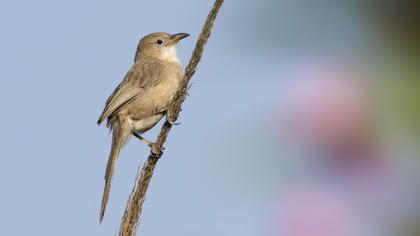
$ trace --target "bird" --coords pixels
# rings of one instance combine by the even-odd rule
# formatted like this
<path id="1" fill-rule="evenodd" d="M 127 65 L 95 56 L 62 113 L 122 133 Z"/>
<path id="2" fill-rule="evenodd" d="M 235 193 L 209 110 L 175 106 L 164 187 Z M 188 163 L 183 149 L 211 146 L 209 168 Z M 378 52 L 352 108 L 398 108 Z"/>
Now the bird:
<path id="1" fill-rule="evenodd" d="M 169 119 L 167 113 L 181 82 L 183 74 L 183 70 L 177 54 L 176 46 L 179 41 L 189 36 L 187 33 L 181 33 L 171 34 L 163 32 L 156 32 L 145 36 L 139 41 L 135 55 L 134 63 L 121 82 L 106 101 L 105 106 L 97 122 L 99 126 L 106 118 L 108 127 L 112 133 L 112 142 L 107 164 L 104 178 L 105 182 L 100 211 L 99 222 L 101 223 L 103 219 L 110 192 L 111 184 L 115 166 L 121 149 L 132 135 L 136 137 L 146 144 L 151 148 L 152 153 L 157 154 L 155 149 L 154 143 L 143 138 L 141 135 L 152 128 L 166 115 L 166 120 L 173 124 L 175 122 Z"/>

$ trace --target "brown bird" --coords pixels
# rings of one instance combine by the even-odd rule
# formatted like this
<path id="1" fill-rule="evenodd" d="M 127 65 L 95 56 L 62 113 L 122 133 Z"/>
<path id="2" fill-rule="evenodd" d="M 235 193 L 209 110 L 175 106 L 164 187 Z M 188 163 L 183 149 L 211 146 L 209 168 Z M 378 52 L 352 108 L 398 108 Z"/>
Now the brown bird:
<path id="1" fill-rule="evenodd" d="M 139 42 L 135 56 L 134 64 L 125 76 L 123 80 L 111 95 L 105 103 L 105 107 L 97 122 L 99 126 L 107 118 L 107 125 L 112 131 L 112 144 L 106 169 L 105 176 L 105 183 L 100 212 L 100 222 L 102 222 L 109 195 L 112 178 L 116 162 L 122 147 L 128 140 L 133 135 L 151 147 L 153 153 L 155 144 L 139 136 L 153 127 L 167 112 L 181 81 L 183 73 L 176 51 L 176 44 L 181 40 L 189 36 L 189 34 L 183 33 L 171 34 L 159 32 L 150 34 L 142 38 Z"/>

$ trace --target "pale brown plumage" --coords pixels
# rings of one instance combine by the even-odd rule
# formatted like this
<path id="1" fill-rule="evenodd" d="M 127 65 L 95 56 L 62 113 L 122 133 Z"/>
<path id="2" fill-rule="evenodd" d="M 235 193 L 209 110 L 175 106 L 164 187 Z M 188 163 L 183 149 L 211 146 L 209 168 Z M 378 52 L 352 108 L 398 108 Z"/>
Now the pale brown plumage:
<path id="1" fill-rule="evenodd" d="M 123 80 L 107 100 L 103 111 L 99 118 L 97 123 L 100 124 L 107 118 L 107 125 L 113 132 L 112 144 L 105 175 L 105 184 L 100 213 L 100 222 L 102 222 L 109 195 L 111 183 L 115 165 L 119 155 L 120 150 L 133 133 L 142 134 L 150 129 L 165 115 L 174 96 L 179 86 L 183 72 L 176 54 L 176 50 L 175 46 L 178 41 L 188 36 L 188 34 L 182 33 L 171 35 L 167 33 L 153 33 L 142 38 L 138 45 L 134 64 L 128 72 Z"/>

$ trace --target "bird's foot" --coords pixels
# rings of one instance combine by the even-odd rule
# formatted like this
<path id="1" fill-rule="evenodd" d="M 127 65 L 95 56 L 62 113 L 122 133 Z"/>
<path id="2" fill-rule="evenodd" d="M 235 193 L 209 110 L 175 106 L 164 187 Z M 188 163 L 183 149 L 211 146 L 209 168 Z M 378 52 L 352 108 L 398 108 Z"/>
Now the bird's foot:
<path id="1" fill-rule="evenodd" d="M 178 125 L 182 123 L 177 123 L 176 120 L 175 116 L 174 118 L 173 115 L 174 117 L 173 113 L 168 111 L 166 114 L 166 121 L 172 125 Z"/>
<path id="2" fill-rule="evenodd" d="M 160 156 L 164 153 L 162 151 L 166 149 L 163 147 L 161 147 L 160 151 L 156 144 L 144 138 L 138 134 L 134 132 L 132 134 L 141 141 L 151 148 L 151 151 L 152 155 L 156 156 Z"/>
<path id="3" fill-rule="evenodd" d="M 165 150 L 164 146 L 163 148 L 162 146 L 160 151 L 159 149 L 155 143 L 152 143 L 148 146 L 152 149 L 151 150 L 152 155 L 157 156 L 161 156 L 163 154 L 163 150 Z"/>
<path id="4" fill-rule="evenodd" d="M 176 120 L 172 119 L 168 117 L 167 117 L 166 121 L 172 125 L 175 126 L 175 125 L 179 125 L 182 123 L 176 122 Z"/>

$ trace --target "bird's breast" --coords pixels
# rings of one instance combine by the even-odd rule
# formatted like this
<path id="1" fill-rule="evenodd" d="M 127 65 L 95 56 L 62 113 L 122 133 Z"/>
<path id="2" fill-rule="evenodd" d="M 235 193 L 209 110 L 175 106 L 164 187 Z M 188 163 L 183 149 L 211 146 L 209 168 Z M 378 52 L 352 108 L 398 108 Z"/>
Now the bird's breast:
<path id="1" fill-rule="evenodd" d="M 145 94 L 147 100 L 159 107 L 166 106 L 171 102 L 179 87 L 180 83 L 180 74 L 178 70 L 174 70 L 172 71 L 168 71 L 162 80 L 157 84 L 151 88 L 147 91 L 147 94 Z"/>

